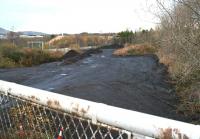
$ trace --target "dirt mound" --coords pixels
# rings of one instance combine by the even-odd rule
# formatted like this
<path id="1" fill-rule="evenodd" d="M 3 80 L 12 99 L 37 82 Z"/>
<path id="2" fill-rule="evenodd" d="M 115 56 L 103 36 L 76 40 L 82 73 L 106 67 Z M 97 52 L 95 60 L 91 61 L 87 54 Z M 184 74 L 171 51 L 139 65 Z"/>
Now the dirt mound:
<path id="1" fill-rule="evenodd" d="M 73 57 L 80 55 L 80 53 L 74 50 L 71 50 L 65 54 L 62 58 L 63 59 L 65 59 Z"/>
<path id="2" fill-rule="evenodd" d="M 98 49 L 92 49 L 88 50 L 82 53 L 79 53 L 73 50 L 70 51 L 64 55 L 62 64 L 61 65 L 71 64 L 76 62 L 87 57 L 89 57 L 93 54 L 97 54 L 102 52 L 102 50 Z"/>

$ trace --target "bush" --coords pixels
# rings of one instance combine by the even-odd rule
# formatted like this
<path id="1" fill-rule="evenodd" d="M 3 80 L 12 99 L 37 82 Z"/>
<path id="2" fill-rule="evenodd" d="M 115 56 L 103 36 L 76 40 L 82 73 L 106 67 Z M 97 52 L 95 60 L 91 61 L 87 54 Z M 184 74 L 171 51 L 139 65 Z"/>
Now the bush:
<path id="1" fill-rule="evenodd" d="M 7 68 L 5 67 L 11 68 L 9 67 L 24 66 L 29 66 L 38 65 L 43 63 L 56 61 L 60 59 L 63 55 L 63 53 L 59 52 L 52 52 L 44 51 L 40 49 L 24 48 L 20 48 L 10 45 L 4 45 L 0 47 L 0 67 L 3 68 Z"/>
<path id="2" fill-rule="evenodd" d="M 160 61 L 168 66 L 171 77 L 175 82 L 176 86 L 177 94 L 180 99 L 180 103 L 177 110 L 182 112 L 186 115 L 191 115 L 200 114 L 200 70 L 200 38 L 199 40 L 200 32 L 200 25 L 199 27 L 200 17 L 199 12 L 200 8 L 200 4 L 198 0 L 174 1 L 170 7 L 162 0 L 157 0 L 158 5 L 163 12 L 160 16 L 160 20 L 161 22 L 158 31 L 160 35 L 158 37 L 160 49 L 159 48 L 158 54 Z"/>
<path id="3" fill-rule="evenodd" d="M 0 67 L 3 68 L 9 68 L 16 67 L 16 63 L 10 59 L 9 58 L 5 58 L 1 56 L 0 57 Z"/>

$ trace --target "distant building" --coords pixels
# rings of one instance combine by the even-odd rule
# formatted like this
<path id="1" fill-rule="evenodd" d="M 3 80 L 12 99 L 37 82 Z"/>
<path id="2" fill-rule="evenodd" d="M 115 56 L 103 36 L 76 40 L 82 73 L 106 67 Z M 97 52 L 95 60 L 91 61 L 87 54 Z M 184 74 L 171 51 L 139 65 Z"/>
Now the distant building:
<path id="1" fill-rule="evenodd" d="M 29 48 L 39 48 L 43 50 L 44 48 L 44 41 L 28 41 L 27 44 Z"/>
<path id="2" fill-rule="evenodd" d="M 19 35 L 20 38 L 43 38 L 45 36 L 37 35 Z"/>
<path id="3" fill-rule="evenodd" d="M 0 35 L 0 39 L 7 39 L 7 35 L 1 34 Z"/>

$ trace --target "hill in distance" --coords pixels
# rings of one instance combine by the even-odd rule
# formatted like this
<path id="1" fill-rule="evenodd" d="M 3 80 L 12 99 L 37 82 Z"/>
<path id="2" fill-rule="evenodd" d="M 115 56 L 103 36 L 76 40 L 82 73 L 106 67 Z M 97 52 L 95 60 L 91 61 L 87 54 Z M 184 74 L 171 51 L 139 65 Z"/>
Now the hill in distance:
<path id="1" fill-rule="evenodd" d="M 45 33 L 32 31 L 20 31 L 19 33 L 23 35 L 34 36 L 38 36 L 39 35 L 43 36 L 44 35 L 48 35 Z"/>
<path id="2" fill-rule="evenodd" d="M 0 27 L 0 34 L 3 35 L 7 34 L 9 31 Z"/>
<path id="3" fill-rule="evenodd" d="M 16 33 L 18 33 L 23 34 L 21 35 L 35 36 L 41 35 L 41 36 L 45 35 L 49 35 L 48 34 L 40 32 L 32 31 L 20 31 Z M 5 35 L 10 31 L 3 28 L 0 27 L 0 33 L 1 35 Z"/>

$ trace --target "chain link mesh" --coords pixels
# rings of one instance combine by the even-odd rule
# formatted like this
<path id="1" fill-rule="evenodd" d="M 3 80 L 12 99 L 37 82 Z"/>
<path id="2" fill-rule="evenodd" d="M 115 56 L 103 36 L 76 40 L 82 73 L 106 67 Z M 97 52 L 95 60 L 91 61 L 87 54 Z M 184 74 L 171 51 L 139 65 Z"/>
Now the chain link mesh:
<path id="1" fill-rule="evenodd" d="M 0 139 L 27 139 L 25 138 L 32 139 L 69 139 L 125 139 L 129 138 L 129 132 L 124 130 L 101 123 L 93 124 L 91 120 L 76 116 L 71 114 L 48 108 L 49 107 L 39 105 L 29 101 L 9 95 L 0 94 Z"/>

